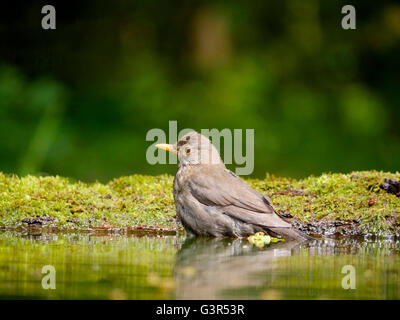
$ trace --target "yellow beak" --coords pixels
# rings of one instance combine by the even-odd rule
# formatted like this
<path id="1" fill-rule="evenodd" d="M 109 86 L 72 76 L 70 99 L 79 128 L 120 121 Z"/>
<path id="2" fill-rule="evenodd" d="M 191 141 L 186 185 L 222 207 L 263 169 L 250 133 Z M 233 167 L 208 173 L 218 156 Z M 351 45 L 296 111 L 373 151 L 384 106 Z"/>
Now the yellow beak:
<path id="1" fill-rule="evenodd" d="M 167 151 L 176 153 L 176 151 L 173 145 L 169 144 L 158 144 L 154 146 L 158 147 L 156 148 L 162 149 Z"/>

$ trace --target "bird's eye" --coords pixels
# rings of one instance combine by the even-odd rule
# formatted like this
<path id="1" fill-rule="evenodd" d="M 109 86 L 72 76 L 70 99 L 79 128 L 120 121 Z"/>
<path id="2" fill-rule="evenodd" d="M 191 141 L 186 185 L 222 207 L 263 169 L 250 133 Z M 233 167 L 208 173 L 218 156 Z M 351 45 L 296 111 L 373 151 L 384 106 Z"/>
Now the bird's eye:
<path id="1" fill-rule="evenodd" d="M 186 154 L 188 154 L 192 151 L 191 150 L 190 148 L 186 148 L 185 150 Z"/>

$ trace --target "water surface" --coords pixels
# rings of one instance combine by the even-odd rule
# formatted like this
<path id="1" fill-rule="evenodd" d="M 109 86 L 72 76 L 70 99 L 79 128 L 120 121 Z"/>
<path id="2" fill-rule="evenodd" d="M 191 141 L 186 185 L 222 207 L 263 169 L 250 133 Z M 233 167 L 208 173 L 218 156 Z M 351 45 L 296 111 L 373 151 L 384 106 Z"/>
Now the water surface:
<path id="1" fill-rule="evenodd" d="M 282 242 L 260 249 L 243 240 L 189 239 L 173 236 L 145 236 L 66 234 L 22 234 L 10 232 L 0 232 L 0 298 L 47 299 L 325 299 L 400 299 L 400 241 L 358 241 L 350 239 L 344 240 L 315 240 L 306 243 Z M 42 268 L 47 265 L 53 266 L 56 273 L 56 289 L 42 289 Z M 354 273 L 355 289 L 343 289 L 342 280 L 350 273 L 342 273 L 344 266 L 351 266 Z"/>

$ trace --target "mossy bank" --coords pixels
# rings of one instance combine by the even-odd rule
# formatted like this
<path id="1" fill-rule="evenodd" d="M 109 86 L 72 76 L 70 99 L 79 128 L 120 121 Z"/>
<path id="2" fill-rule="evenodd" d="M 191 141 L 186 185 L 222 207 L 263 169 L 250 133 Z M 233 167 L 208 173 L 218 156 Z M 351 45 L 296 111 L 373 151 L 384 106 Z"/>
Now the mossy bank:
<path id="1" fill-rule="evenodd" d="M 91 231 L 114 232 L 148 231 L 159 232 L 183 232 L 182 228 L 176 220 L 172 189 L 173 177 L 168 175 L 154 176 L 135 175 L 115 179 L 106 184 L 96 183 L 71 182 L 69 179 L 60 177 L 37 177 L 31 176 L 21 177 L 0 173 L 0 227 L 4 229 L 14 229 L 25 231 L 44 228 L 57 231 Z M 400 196 L 387 192 L 380 187 L 386 178 L 400 180 L 400 173 L 389 173 L 373 171 L 364 171 L 347 174 L 324 174 L 320 176 L 312 176 L 302 180 L 283 178 L 267 175 L 264 180 L 246 179 L 250 185 L 259 191 L 270 196 L 277 211 L 288 218 L 299 228 L 313 235 L 336 236 L 356 235 L 365 236 L 371 235 L 390 236 L 399 235 L 400 225 Z"/>

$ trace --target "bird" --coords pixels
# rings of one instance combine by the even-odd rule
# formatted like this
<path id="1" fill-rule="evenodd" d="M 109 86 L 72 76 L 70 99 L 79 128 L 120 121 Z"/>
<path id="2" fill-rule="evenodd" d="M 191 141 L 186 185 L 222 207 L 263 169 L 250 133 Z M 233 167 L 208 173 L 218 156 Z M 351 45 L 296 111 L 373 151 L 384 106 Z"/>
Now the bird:
<path id="1" fill-rule="evenodd" d="M 156 144 L 157 148 L 176 153 L 179 161 L 178 169 L 173 182 L 173 193 L 177 218 L 182 224 L 188 236 L 204 236 L 220 238 L 228 237 L 233 238 L 244 238 L 259 232 L 264 232 L 271 236 L 291 240 L 304 240 L 310 237 L 295 228 L 275 211 L 269 197 L 256 191 L 238 176 L 226 168 L 216 148 L 207 137 L 195 131 L 190 131 L 174 144 Z"/>

